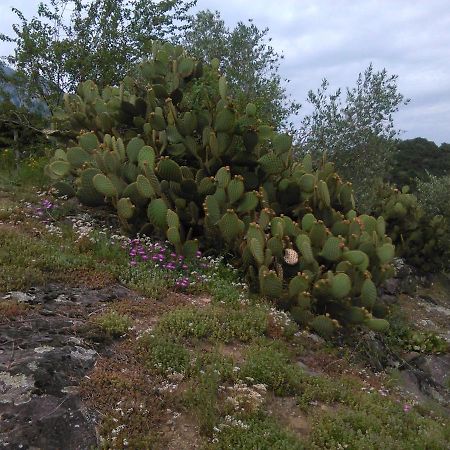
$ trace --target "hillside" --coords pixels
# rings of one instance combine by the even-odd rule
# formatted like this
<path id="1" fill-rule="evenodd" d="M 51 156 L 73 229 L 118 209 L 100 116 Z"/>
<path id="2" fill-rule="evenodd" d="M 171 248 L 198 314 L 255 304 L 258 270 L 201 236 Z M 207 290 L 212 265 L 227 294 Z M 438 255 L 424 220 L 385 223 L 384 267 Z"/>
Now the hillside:
<path id="1" fill-rule="evenodd" d="M 386 337 L 362 330 L 328 342 L 307 330 L 298 328 L 289 315 L 273 308 L 265 299 L 248 293 L 236 272 L 221 261 L 202 257 L 187 268 L 182 264 L 173 269 L 173 257 L 161 243 L 125 239 L 108 210 L 83 209 L 75 200 L 58 200 L 41 188 L 18 188 L 4 182 L 0 195 L 0 234 L 2 271 L 0 275 L 0 381 L 2 401 L 1 442 L 9 448 L 59 448 L 72 449 L 99 448 L 180 449 L 323 449 L 327 448 L 440 449 L 449 448 L 449 354 L 443 352 L 450 337 L 448 328 L 450 281 L 444 275 L 425 281 L 404 265 L 383 293 L 396 315 L 395 327 Z"/>

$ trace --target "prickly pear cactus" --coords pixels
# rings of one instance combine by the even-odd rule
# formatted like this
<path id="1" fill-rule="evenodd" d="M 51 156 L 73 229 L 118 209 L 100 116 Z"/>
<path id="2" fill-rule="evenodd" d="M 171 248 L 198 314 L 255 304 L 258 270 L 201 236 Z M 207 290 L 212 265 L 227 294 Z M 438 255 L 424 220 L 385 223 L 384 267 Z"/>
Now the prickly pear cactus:
<path id="1" fill-rule="evenodd" d="M 340 325 L 367 325 L 380 331 L 386 326 L 374 312 L 385 311 L 377 297 L 377 286 L 394 274 L 390 262 L 395 254 L 392 242 L 385 234 L 385 225 L 382 217 L 360 216 L 356 213 L 351 184 L 341 179 L 330 162 L 315 168 L 309 155 L 302 161 L 294 161 L 292 154 L 292 138 L 259 121 L 257 108 L 251 103 L 241 112 L 227 94 L 226 79 L 217 71 L 217 64 L 203 65 L 187 56 L 181 48 L 155 43 L 152 58 L 138 66 L 133 77 L 127 77 L 119 87 L 106 87 L 101 91 L 91 82 L 81 83 L 77 94 L 65 95 L 65 110 L 56 115 L 55 126 L 74 131 L 76 136 L 57 151 L 45 171 L 55 180 L 65 179 L 64 192 L 70 192 L 71 186 L 81 202 L 92 205 L 111 204 L 128 231 L 153 233 L 169 240 L 179 252 L 189 256 L 195 254 L 199 245 L 228 251 L 236 256 L 234 262 L 245 271 L 250 285 L 291 312 L 296 320 L 328 336 Z"/>
<path id="2" fill-rule="evenodd" d="M 438 215 L 430 217 L 419 204 L 416 197 L 405 186 L 402 190 L 386 185 L 379 190 L 379 201 L 375 208 L 376 213 L 383 215 L 386 220 L 386 230 L 396 246 L 396 255 L 405 258 L 407 262 L 424 272 L 434 272 L 447 269 L 450 262 L 450 249 L 448 245 L 450 239 L 449 224 L 445 217 Z"/>

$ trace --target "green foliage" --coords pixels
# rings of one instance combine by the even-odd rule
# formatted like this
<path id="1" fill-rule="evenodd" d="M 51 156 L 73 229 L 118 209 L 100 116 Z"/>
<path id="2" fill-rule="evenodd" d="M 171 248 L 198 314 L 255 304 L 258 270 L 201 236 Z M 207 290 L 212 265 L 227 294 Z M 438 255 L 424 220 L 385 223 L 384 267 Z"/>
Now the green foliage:
<path id="1" fill-rule="evenodd" d="M 186 405 L 192 409 L 199 423 L 201 432 L 207 436 L 211 436 L 219 418 L 217 394 L 219 385 L 219 376 L 213 369 L 208 368 L 205 372 L 201 373 L 193 387 L 185 394 L 185 399 Z"/>
<path id="2" fill-rule="evenodd" d="M 114 337 L 118 337 L 122 336 L 127 333 L 132 324 L 131 318 L 125 315 L 120 314 L 116 311 L 112 310 L 100 316 L 95 319 L 95 323 L 99 326 L 101 330 L 109 336 Z"/>
<path id="3" fill-rule="evenodd" d="M 300 386 L 300 379 L 301 369 L 294 366 L 290 363 L 288 355 L 279 351 L 274 347 L 256 344 L 256 345 L 249 347 L 246 359 L 240 370 L 239 375 L 243 380 L 250 378 L 256 383 L 262 383 L 278 395 L 289 395 L 299 392 Z"/>
<path id="4" fill-rule="evenodd" d="M 190 356 L 188 351 L 171 337 L 169 338 L 160 334 L 146 334 L 139 339 L 138 345 L 139 351 L 144 358 L 147 366 L 153 371 L 164 374 L 177 373 L 183 374 L 187 372 L 190 366 Z"/>
<path id="5" fill-rule="evenodd" d="M 218 307 L 215 306 L 207 309 L 201 309 L 189 307 L 178 309 L 164 316 L 158 325 L 158 329 L 162 334 L 166 333 L 176 337 L 209 339 L 227 342 L 235 340 L 246 342 L 265 334 L 268 327 L 268 309 L 264 307 L 244 307 L 237 309 Z"/>
<path id="6" fill-rule="evenodd" d="M 424 448 L 437 450 L 446 447 L 450 436 L 445 424 L 423 416 L 416 410 L 406 411 L 396 402 L 382 398 L 377 394 L 364 395 L 359 397 L 352 409 L 343 409 L 316 414 L 313 421 L 312 432 L 309 438 L 307 449 L 330 449 L 342 448 L 369 449 L 373 448 L 396 449 L 401 449 L 405 448 L 419 450 Z"/>
<path id="7" fill-rule="evenodd" d="M 141 0 L 130 2 L 123 0 L 113 0 L 106 2 L 102 0 L 51 0 L 39 4 L 36 15 L 29 20 L 19 9 L 12 8 L 19 21 L 13 26 L 14 36 L 0 34 L 0 40 L 15 43 L 15 53 L 7 58 L 8 63 L 17 71 L 22 80 L 17 86 L 22 86 L 30 98 L 38 98 L 52 111 L 61 104 L 63 92 L 74 92 L 78 83 L 91 79 L 101 86 L 116 85 L 124 78 L 136 62 L 149 53 L 152 39 L 163 39 L 185 25 L 187 17 L 186 13 L 195 2 L 179 0 L 164 2 Z"/>
<path id="8" fill-rule="evenodd" d="M 378 196 L 378 202 L 375 206 L 375 213 L 381 215 L 385 218 L 387 232 L 395 245 L 397 255 L 405 258 L 408 262 L 424 272 L 432 272 L 441 270 L 446 268 L 450 259 L 450 244 L 449 219 L 440 215 L 431 214 L 422 208 L 415 195 L 409 193 L 408 187 L 401 191 L 386 185 L 380 189 Z M 440 195 L 444 195 L 443 190 Z"/>
<path id="9" fill-rule="evenodd" d="M 442 215 L 448 220 L 450 220 L 450 197 L 448 194 L 450 191 L 450 175 L 438 177 L 429 173 L 429 178 L 425 181 L 417 179 L 416 184 L 416 195 L 421 206 L 427 214 L 431 216 L 438 215 Z"/>
<path id="10" fill-rule="evenodd" d="M 359 74 L 355 87 L 346 89 L 345 95 L 340 88 L 335 93 L 328 94 L 329 82 L 325 79 L 317 92 L 309 91 L 308 102 L 313 106 L 313 112 L 305 116 L 300 127 L 300 138 L 305 150 L 317 156 L 321 156 L 325 152 L 328 158 L 335 163 L 339 173 L 354 184 L 359 210 L 369 211 L 374 200 L 376 183 L 383 179 L 388 170 L 391 156 L 394 152 L 395 144 L 393 140 L 399 132 L 395 127 L 393 116 L 402 104 L 409 103 L 397 90 L 397 75 L 388 75 L 387 70 L 375 71 L 371 63 L 364 73 Z"/>
<path id="11" fill-rule="evenodd" d="M 262 450 L 302 450 L 308 448 L 291 432 L 283 429 L 278 422 L 271 417 L 263 414 L 255 414 L 242 420 L 243 425 L 233 424 L 224 427 L 219 434 L 217 443 L 206 447 L 212 450 L 224 450 L 228 449 L 239 450 L 255 449 Z"/>
<path id="12" fill-rule="evenodd" d="M 328 335 L 342 323 L 350 323 L 349 307 L 360 306 L 364 279 L 370 278 L 376 287 L 393 273 L 390 264 L 394 252 L 384 251 L 392 246 L 380 221 L 367 215 L 357 216 L 351 185 L 343 181 L 328 161 L 315 168 L 308 154 L 301 163 L 294 159 L 291 137 L 275 132 L 251 106 L 241 113 L 235 100 L 227 94 L 227 83 L 215 65 L 202 64 L 191 58 L 181 48 L 155 42 L 151 59 L 140 64 L 132 77 L 127 77 L 118 88 L 107 87 L 100 91 L 91 81 L 80 84 L 77 94 L 65 94 L 65 113 L 55 118 L 55 125 L 82 134 L 66 143 L 70 150 L 58 149 L 46 169 L 49 178 L 72 181 L 78 197 L 83 203 L 94 205 L 109 203 L 117 209 L 124 226 L 130 231 L 156 235 L 169 240 L 178 252 L 189 258 L 194 256 L 199 247 L 229 251 L 235 265 L 244 268 L 250 286 L 287 309 L 300 308 L 296 316 L 301 324 L 310 324 L 314 315 L 330 315 L 330 319 L 316 321 L 317 329 Z M 307 281 L 300 291 L 286 291 L 286 284 L 297 275 Z M 367 302 L 363 323 L 371 319 L 371 309 L 380 305 L 377 298 Z M 312 296 L 309 302 L 304 302 L 305 294 Z"/>
<path id="13" fill-rule="evenodd" d="M 234 29 L 229 29 L 225 24 L 219 13 L 207 10 L 199 12 L 191 18 L 189 27 L 182 36 L 181 42 L 190 54 L 206 62 L 210 61 L 214 58 L 220 59 L 220 69 L 226 76 L 230 92 L 239 106 L 240 111 L 246 110 L 249 117 L 257 115 L 275 127 L 283 126 L 293 129 L 293 124 L 289 122 L 291 116 L 299 113 L 300 105 L 292 101 L 287 94 L 278 71 L 279 63 L 283 56 L 278 54 L 270 44 L 268 37 L 268 29 L 259 30 L 250 19 L 248 23 L 238 22 Z"/>
<path id="14" fill-rule="evenodd" d="M 425 183 L 431 178 L 444 176 L 450 172 L 450 150 L 447 144 L 443 144 L 439 147 L 433 142 L 423 138 L 414 138 L 416 139 L 403 140 L 398 142 L 391 158 L 388 178 L 391 183 L 398 186 L 402 186 L 409 185 L 414 192 L 419 183 Z"/>

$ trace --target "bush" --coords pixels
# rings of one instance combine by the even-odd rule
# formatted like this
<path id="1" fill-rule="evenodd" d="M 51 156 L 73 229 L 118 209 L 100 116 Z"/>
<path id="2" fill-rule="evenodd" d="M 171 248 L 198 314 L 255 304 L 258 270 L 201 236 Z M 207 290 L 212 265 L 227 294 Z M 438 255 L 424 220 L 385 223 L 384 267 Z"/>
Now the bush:
<path id="1" fill-rule="evenodd" d="M 409 193 L 407 186 L 401 191 L 388 185 L 385 185 L 380 189 L 378 203 L 375 208 L 375 213 L 383 216 L 386 221 L 388 234 L 392 239 L 396 247 L 397 256 L 405 258 L 408 263 L 413 265 L 423 272 L 438 271 L 446 268 L 450 260 L 450 240 L 449 223 L 447 218 L 431 212 L 436 206 L 436 199 L 427 204 L 428 211 L 423 208 L 415 195 Z"/>

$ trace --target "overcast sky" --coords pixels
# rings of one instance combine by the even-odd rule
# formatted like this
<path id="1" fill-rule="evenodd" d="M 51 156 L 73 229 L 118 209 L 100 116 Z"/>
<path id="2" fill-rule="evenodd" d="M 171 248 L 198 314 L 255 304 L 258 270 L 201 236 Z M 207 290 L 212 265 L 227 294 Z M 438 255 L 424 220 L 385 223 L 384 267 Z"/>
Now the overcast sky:
<path id="1" fill-rule="evenodd" d="M 450 0 L 256 0 L 199 0 L 196 9 L 206 9 L 219 10 L 227 25 L 232 27 L 240 20 L 254 19 L 254 23 L 260 28 L 269 27 L 273 46 L 285 55 L 280 68 L 280 75 L 291 80 L 288 89 L 294 98 L 307 108 L 305 101 L 307 90 L 318 88 L 324 76 L 328 79 L 332 87 L 354 86 L 358 74 L 372 62 L 377 70 L 386 68 L 389 74 L 399 74 L 398 84 L 400 92 L 412 101 L 395 116 L 397 126 L 405 131 L 402 138 L 425 137 L 438 143 L 450 141 Z M 9 7 L 14 6 L 22 10 L 28 18 L 36 11 L 38 0 L 0 0 L 0 31 L 9 34 L 15 18 Z M 0 55 L 4 55 L 11 50 L 4 44 L 0 44 Z"/>

